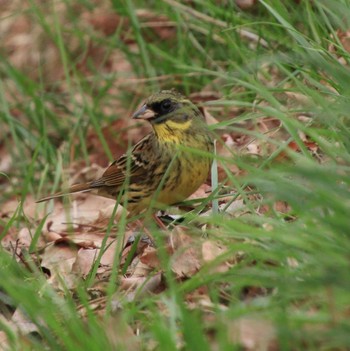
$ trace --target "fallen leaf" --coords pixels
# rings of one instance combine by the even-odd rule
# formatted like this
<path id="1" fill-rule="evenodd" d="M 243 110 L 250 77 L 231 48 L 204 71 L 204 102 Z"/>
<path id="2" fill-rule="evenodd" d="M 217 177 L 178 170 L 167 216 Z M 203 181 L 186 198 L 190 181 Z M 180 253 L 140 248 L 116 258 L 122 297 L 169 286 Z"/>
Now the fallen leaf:
<path id="1" fill-rule="evenodd" d="M 112 216 L 115 205 L 115 201 L 114 200 L 90 194 L 81 194 L 76 196 L 70 207 L 64 207 L 61 202 L 55 200 L 53 212 L 47 217 L 44 227 L 43 234 L 45 235 L 50 232 L 55 232 L 63 236 L 67 233 L 70 233 L 78 228 L 81 228 L 77 231 L 87 232 L 92 230 L 96 230 L 96 227 L 106 227 Z M 124 210 L 120 205 L 116 212 L 116 219 Z M 47 238 L 52 238 L 51 233 Z"/>
<path id="2" fill-rule="evenodd" d="M 21 247 L 28 249 L 32 242 L 33 236 L 34 232 L 33 234 L 28 228 L 23 228 L 19 231 L 18 236 L 18 246 Z M 45 247 L 46 244 L 43 238 L 41 237 L 39 237 L 37 242 L 36 249 L 39 250 Z"/>
<path id="3" fill-rule="evenodd" d="M 20 308 L 17 308 L 14 313 L 11 319 L 11 321 L 16 328 L 22 335 L 26 335 L 31 333 L 34 332 L 39 332 L 38 328 L 29 318 Z"/>
<path id="4" fill-rule="evenodd" d="M 192 276 L 199 271 L 201 265 L 199 252 L 198 248 L 189 247 L 191 248 L 187 248 L 179 249 L 174 254 L 172 258 L 172 265 L 171 263 L 172 270 L 178 278 L 188 278 Z"/>
<path id="5" fill-rule="evenodd" d="M 227 321 L 228 329 L 228 337 L 230 341 L 234 344 L 243 346 L 245 350 L 250 351 L 278 351 L 277 342 L 277 338 L 276 331 L 272 323 L 265 319 L 253 318 L 244 317 L 237 320 L 231 321 Z"/>
<path id="6" fill-rule="evenodd" d="M 249 10 L 253 8 L 257 4 L 257 0 L 236 0 L 236 2 L 237 6 L 241 8 L 243 10 Z"/>
<path id="7" fill-rule="evenodd" d="M 145 265 L 146 265 L 150 268 L 154 269 L 156 268 L 160 268 L 160 263 L 157 252 L 158 250 L 152 247 L 148 246 L 144 251 L 140 257 L 140 261 Z"/>
<path id="8" fill-rule="evenodd" d="M 98 250 L 96 249 L 86 249 L 82 248 L 78 251 L 76 259 L 73 264 L 72 267 L 72 272 L 76 273 L 76 274 L 81 276 L 84 278 L 88 275 L 95 261 L 98 256 Z"/>
<path id="9" fill-rule="evenodd" d="M 142 277 L 137 277 L 121 278 L 121 290 L 127 290 L 134 293 L 133 298 L 140 298 L 150 293 L 155 293 L 160 289 L 162 280 L 162 273 L 160 272 L 152 276 Z"/>
<path id="10" fill-rule="evenodd" d="M 10 350 L 10 347 L 9 346 L 7 334 L 3 331 L 0 331 L 0 341 L 1 349 L 4 350 Z M 5 323 L 1 321 L 1 323 L 4 323 L 5 326 L 7 324 Z"/>
<path id="11" fill-rule="evenodd" d="M 117 314 L 107 319 L 105 317 L 105 322 L 104 329 L 111 349 L 116 350 L 131 350 L 135 351 L 142 350 L 145 348 L 141 344 L 141 339 L 135 335 L 130 325 L 126 322 L 125 318 L 123 318 Z"/>
<path id="12" fill-rule="evenodd" d="M 79 278 L 77 274 L 72 270 L 77 257 L 77 247 L 70 246 L 64 245 L 56 245 L 52 244 L 45 248 L 42 258 L 41 266 L 46 268 L 50 273 L 50 277 L 47 281 L 54 286 L 53 287 L 63 291 L 67 288 L 72 290 L 75 286 Z"/>

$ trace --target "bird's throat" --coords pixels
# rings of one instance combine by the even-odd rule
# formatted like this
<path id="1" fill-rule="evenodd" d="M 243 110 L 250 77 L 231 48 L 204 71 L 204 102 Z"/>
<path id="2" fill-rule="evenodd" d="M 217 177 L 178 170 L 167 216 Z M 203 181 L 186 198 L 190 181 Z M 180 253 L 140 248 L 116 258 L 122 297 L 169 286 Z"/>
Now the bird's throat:
<path id="1" fill-rule="evenodd" d="M 169 120 L 162 123 L 153 125 L 154 130 L 157 137 L 160 142 L 171 142 L 179 144 L 181 143 L 183 134 L 186 131 L 190 128 L 192 124 L 192 120 L 190 120 L 183 122 L 177 122 Z"/>

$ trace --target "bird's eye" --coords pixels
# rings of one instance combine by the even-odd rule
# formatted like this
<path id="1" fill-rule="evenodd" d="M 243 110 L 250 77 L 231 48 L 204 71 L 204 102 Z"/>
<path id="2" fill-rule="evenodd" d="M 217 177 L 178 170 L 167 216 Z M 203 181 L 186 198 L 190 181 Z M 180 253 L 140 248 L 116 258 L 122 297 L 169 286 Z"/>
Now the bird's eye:
<path id="1" fill-rule="evenodd" d="M 167 99 L 161 102 L 161 108 L 163 112 L 167 112 L 171 107 L 172 105 L 171 101 L 168 99 Z"/>

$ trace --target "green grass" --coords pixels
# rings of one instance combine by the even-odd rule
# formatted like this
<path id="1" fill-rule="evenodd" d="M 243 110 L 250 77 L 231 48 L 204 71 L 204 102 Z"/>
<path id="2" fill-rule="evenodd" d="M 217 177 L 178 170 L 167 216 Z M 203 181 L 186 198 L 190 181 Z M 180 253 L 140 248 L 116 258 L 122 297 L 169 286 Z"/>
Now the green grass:
<path id="1" fill-rule="evenodd" d="M 41 34 L 41 59 L 32 65 L 16 66 L 5 48 L 0 53 L 0 140 L 14 162 L 4 175 L 0 172 L 0 208 L 12 197 L 24 201 L 30 194 L 36 198 L 59 189 L 69 178 L 65 172 L 78 159 L 91 163 L 89 156 L 95 152 L 88 139 L 89 127 L 94 129 L 100 150 L 111 161 L 114 154 L 102 131 L 111 122 L 127 118 L 140 101 L 157 89 L 175 87 L 187 94 L 207 89 L 221 94 L 221 100 L 204 103 L 219 120 L 214 130 L 253 136 L 265 149 L 260 157 L 250 157 L 231 150 L 232 156 L 218 159 L 222 162 L 236 194 L 244 198 L 248 214 L 232 218 L 220 213 L 197 219 L 207 226 L 207 235 L 227 247 L 227 251 L 186 281 L 177 281 L 170 269 L 171 259 L 164 247 L 164 238 L 153 228 L 167 289 L 160 294 L 142 294 L 130 302 L 120 288 L 119 259 L 115 263 L 107 289 L 106 313 L 99 315 L 90 306 L 89 288 L 96 273 L 97 264 L 90 278 L 80 283 L 77 291 L 58 294 L 28 255 L 29 268 L 2 249 L 0 253 L 0 308 L 5 315 L 20 306 L 37 328 L 37 333 L 22 335 L 12 330 L 0 319 L 12 350 L 126 350 L 130 349 L 153 350 L 242 350 L 231 338 L 240 320 L 250 318 L 272 325 L 279 350 L 347 350 L 350 343 L 349 215 L 350 209 L 349 173 L 350 147 L 349 93 L 350 87 L 349 55 L 336 34 L 338 29 L 346 30 L 349 26 L 350 4 L 349 0 L 300 2 L 271 0 L 261 1 L 252 11 L 241 11 L 233 1 L 195 1 L 191 3 L 168 0 L 150 5 L 135 1 L 105 3 L 110 12 L 124 16 L 114 34 L 106 36 L 86 25 L 81 15 L 96 7 L 88 0 L 79 2 L 74 6 L 68 2 L 56 2 L 45 6 L 33 0 L 27 9 L 17 9 L 6 17 L 18 18 L 25 13 Z M 27 218 L 20 205 L 15 214 L 0 219 L 0 238 L 13 231 L 28 227 L 34 235 L 30 251 L 35 252 L 42 219 L 37 213 L 36 219 Z M 174 35 L 164 41 L 147 27 L 136 10 L 143 8 L 167 16 L 175 26 Z M 260 131 L 256 126 L 261 117 L 272 117 L 279 121 L 285 134 L 284 138 L 276 138 Z M 105 65 L 119 49 L 131 66 L 131 72 L 109 71 Z M 56 48 L 61 76 L 57 80 L 44 52 L 49 44 Z M 187 304 L 190 295 L 198 296 L 198 289 L 204 289 L 212 304 L 204 306 L 199 303 Z M 322 162 L 312 155 L 301 138 L 301 132 L 319 146 Z M 227 260 L 233 261 L 239 252 L 241 258 L 222 273 L 214 268 Z M 291 206 L 288 215 L 273 207 L 276 201 L 285 201 Z M 125 235 L 125 217 L 116 229 L 110 225 L 107 231 Z M 247 174 L 238 178 L 229 169 L 234 163 Z M 201 235 L 190 220 L 197 216 L 189 214 L 186 222 L 196 237 Z M 246 39 L 239 29 L 261 36 L 260 41 Z M 92 46 L 102 48 L 103 52 L 96 61 L 89 50 Z M 292 99 L 288 93 L 302 94 L 307 103 Z M 137 50 L 121 39 L 128 32 Z M 86 310 L 85 320 L 75 309 L 80 303 Z M 301 152 L 295 152 L 286 147 L 292 140 Z M 116 313 L 111 306 L 116 299 L 121 307 Z M 88 57 L 84 71 L 79 68 L 84 57 Z M 260 292 L 253 298 L 246 295 L 255 289 Z M 124 131 L 114 130 L 115 138 L 120 138 Z M 263 215 L 259 210 L 262 205 L 270 207 Z M 113 342 L 110 335 L 125 334 Z M 281 161 L 277 158 L 282 152 L 289 156 Z M 57 4 L 62 4 L 66 12 L 63 16 Z M 307 123 L 298 119 L 300 115 L 308 117 Z M 131 338 L 129 327 L 138 335 Z M 339 64 L 340 56 L 348 65 Z M 243 123 L 252 123 L 248 131 Z M 233 113 L 231 108 L 239 108 L 239 113 Z M 273 145 L 273 151 L 269 153 L 268 145 Z"/>

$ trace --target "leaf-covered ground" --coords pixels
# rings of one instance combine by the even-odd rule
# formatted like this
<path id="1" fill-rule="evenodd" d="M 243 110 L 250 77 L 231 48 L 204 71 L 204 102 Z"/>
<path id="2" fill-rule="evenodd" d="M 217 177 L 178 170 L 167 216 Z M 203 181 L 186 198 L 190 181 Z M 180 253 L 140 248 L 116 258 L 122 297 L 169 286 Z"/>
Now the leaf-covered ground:
<path id="1" fill-rule="evenodd" d="M 348 317 L 350 302 L 346 289 L 350 286 L 348 275 L 349 146 L 348 91 L 350 39 L 348 18 L 343 13 L 350 14 L 349 1 L 329 2 L 226 1 L 182 2 L 167 0 L 153 6 L 140 2 L 32 2 L 2 1 L 0 12 L 1 71 L 0 208 L 1 257 L 0 278 L 0 338 L 3 349 L 61 349 L 220 350 L 347 350 L 350 343 Z M 130 220 L 122 207 L 112 200 L 85 193 L 38 204 L 34 200 L 72 184 L 96 179 L 108 164 L 150 131 L 150 126 L 132 121 L 130 115 L 149 94 L 159 89 L 176 87 L 198 104 L 217 139 L 215 165 L 207 181 L 184 203 L 157 214 L 167 228 L 161 230 L 149 214 Z"/>

